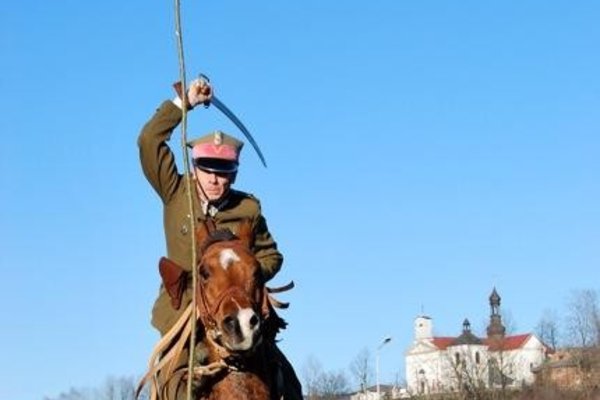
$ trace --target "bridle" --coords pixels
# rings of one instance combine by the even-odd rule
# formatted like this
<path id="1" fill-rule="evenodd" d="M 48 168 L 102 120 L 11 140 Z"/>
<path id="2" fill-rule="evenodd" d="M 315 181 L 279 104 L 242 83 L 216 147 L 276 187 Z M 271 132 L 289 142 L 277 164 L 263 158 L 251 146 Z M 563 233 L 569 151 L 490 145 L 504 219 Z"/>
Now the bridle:
<path id="1" fill-rule="evenodd" d="M 226 360 L 238 355 L 233 353 L 225 347 L 220 341 L 222 334 L 217 322 L 214 317 L 225 300 L 239 294 L 240 297 L 248 297 L 248 293 L 238 285 L 232 286 L 222 291 L 211 304 L 208 299 L 207 293 L 205 289 L 205 281 L 199 280 L 196 290 L 198 302 L 197 308 L 198 316 L 205 330 L 206 336 L 214 345 L 221 359 Z M 209 233 L 208 237 L 202 243 L 200 249 L 201 259 L 194 273 L 200 274 L 202 269 L 206 263 L 206 258 L 207 251 L 210 247 L 219 243 L 230 242 L 242 243 L 239 238 L 227 229 L 212 230 L 209 222 L 206 226 Z M 259 297 L 252 297 L 251 303 L 253 307 L 258 307 L 257 298 L 261 302 L 260 313 L 261 331 L 264 323 L 270 316 L 269 297 L 268 292 L 263 283 L 258 283 Z M 250 353 L 260 344 L 261 340 L 256 342 L 253 348 L 247 352 Z"/>

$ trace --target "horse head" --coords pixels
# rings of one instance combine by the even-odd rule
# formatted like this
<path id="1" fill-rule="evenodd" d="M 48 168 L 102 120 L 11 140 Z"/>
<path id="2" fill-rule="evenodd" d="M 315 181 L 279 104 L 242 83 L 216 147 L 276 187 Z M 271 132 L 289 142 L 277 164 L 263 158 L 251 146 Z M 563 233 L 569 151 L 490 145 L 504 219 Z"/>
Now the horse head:
<path id="1" fill-rule="evenodd" d="M 201 256 L 197 269 L 198 278 L 197 293 L 197 312 L 204 326 L 207 338 L 230 354 L 239 354 L 253 350 L 262 342 L 262 324 L 268 315 L 268 309 L 265 305 L 267 297 L 259 263 L 250 247 L 250 236 L 248 232 L 248 224 L 243 224 L 237 236 L 226 230 L 218 230 L 201 234 Z"/>

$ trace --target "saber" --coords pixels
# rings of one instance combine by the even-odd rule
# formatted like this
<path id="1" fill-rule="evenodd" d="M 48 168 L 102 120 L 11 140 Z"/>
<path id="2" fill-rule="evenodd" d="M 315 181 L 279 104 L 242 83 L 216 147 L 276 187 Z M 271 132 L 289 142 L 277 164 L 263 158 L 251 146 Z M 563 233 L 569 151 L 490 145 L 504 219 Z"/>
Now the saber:
<path id="1" fill-rule="evenodd" d="M 213 105 L 232 121 L 244 135 L 251 144 L 256 152 L 265 168 L 267 167 L 265 159 L 257 143 L 254 139 L 249 131 L 238 117 L 219 99 L 213 95 L 208 103 Z"/>
<path id="2" fill-rule="evenodd" d="M 266 161 L 257 143 L 247 128 L 241 121 L 223 102 L 213 95 L 210 100 L 209 100 L 203 104 L 207 109 L 212 104 L 220 111 L 231 121 L 232 121 L 243 134 L 250 143 L 259 157 L 265 168 L 267 167 Z M 181 99 L 184 99 L 184 95 L 185 91 L 182 87 L 181 82 L 177 82 L 172 85 Z M 199 74 L 199 79 L 205 80 L 206 82 L 210 82 L 209 78 L 203 74 Z"/>

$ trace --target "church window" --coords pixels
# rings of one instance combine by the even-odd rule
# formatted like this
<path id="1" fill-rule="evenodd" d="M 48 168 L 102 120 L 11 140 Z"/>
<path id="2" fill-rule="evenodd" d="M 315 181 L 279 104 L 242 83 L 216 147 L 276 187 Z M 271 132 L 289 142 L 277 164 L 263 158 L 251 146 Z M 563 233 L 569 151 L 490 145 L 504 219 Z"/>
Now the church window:
<path id="1" fill-rule="evenodd" d="M 480 364 L 480 353 L 478 352 L 476 352 L 475 356 L 475 360 L 476 364 Z"/>

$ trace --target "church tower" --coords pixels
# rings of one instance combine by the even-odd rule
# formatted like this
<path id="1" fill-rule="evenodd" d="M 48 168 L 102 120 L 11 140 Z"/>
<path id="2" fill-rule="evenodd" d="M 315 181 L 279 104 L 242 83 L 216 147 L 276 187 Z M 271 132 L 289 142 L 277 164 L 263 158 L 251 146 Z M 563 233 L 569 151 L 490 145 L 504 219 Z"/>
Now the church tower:
<path id="1" fill-rule="evenodd" d="M 432 319 L 427 316 L 420 316 L 415 319 L 414 327 L 415 337 L 416 340 L 425 339 L 431 339 L 433 336 L 433 326 Z"/>
<path id="2" fill-rule="evenodd" d="M 487 334 L 488 338 L 493 339 L 499 340 L 504 338 L 506 330 L 502 323 L 500 312 L 500 305 L 501 299 L 497 292 L 494 286 L 493 291 L 489 297 L 490 307 L 491 308 L 490 323 L 487 328 Z"/>

